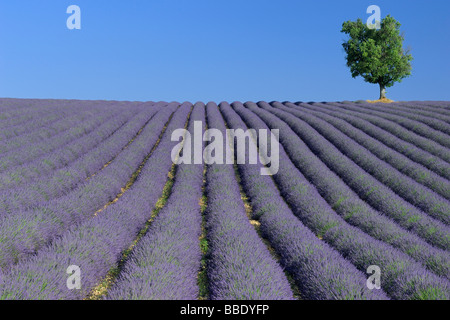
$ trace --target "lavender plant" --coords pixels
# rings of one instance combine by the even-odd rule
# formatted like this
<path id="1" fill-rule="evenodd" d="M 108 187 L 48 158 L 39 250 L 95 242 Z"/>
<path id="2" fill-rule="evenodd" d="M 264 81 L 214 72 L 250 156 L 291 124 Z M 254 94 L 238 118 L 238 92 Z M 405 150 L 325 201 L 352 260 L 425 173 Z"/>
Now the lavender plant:
<path id="1" fill-rule="evenodd" d="M 413 161 L 429 169 L 448 180 L 450 179 L 450 168 L 447 162 L 432 154 L 417 147 L 413 144 L 405 141 L 386 131 L 366 120 L 345 113 L 327 109 L 322 107 L 317 104 L 313 105 L 301 103 L 297 105 L 305 110 L 310 110 L 319 112 L 322 114 L 331 115 L 337 118 L 342 119 L 349 123 L 356 128 L 360 129 L 368 135 L 392 149 L 404 155 Z"/>
<path id="2" fill-rule="evenodd" d="M 261 164 L 257 165 L 244 164 L 238 166 L 244 189 L 249 197 L 253 212 L 253 218 L 259 220 L 261 233 L 269 242 L 281 259 L 282 265 L 294 278 L 303 299 L 321 300 L 340 299 L 388 299 L 382 291 L 372 291 L 367 288 L 365 275 L 361 272 L 340 254 L 318 238 L 311 230 L 304 226 L 300 220 L 296 218 L 284 200 L 271 177 L 259 175 Z M 228 124 L 233 128 L 246 130 L 247 127 L 236 112 L 226 103 L 221 103 L 220 108 Z M 252 128 L 256 128 L 267 129 L 249 110 L 244 108 L 240 103 L 235 102 L 232 107 L 245 119 L 252 123 Z M 280 170 L 277 174 L 284 176 L 290 168 L 289 159 L 281 146 L 280 157 Z M 254 143 L 252 139 L 249 143 Z"/>
<path id="3" fill-rule="evenodd" d="M 79 224 L 84 220 L 91 217 L 106 204 L 114 200 L 123 191 L 133 174 L 158 140 L 158 136 L 174 111 L 178 108 L 178 104 L 174 103 L 162 109 L 147 125 L 142 132 L 124 152 L 117 156 L 111 164 L 91 179 L 79 185 L 69 194 L 29 210 L 20 210 L 11 215 L 2 217 L 0 225 L 0 267 L 7 268 L 50 242 L 56 237 L 64 234 L 70 226 Z"/>
<path id="4" fill-rule="evenodd" d="M 450 204 L 448 200 L 393 168 L 390 164 L 378 158 L 371 152 L 374 148 L 366 149 L 364 143 L 360 140 L 365 138 L 363 133 L 359 132 L 352 135 L 353 139 L 325 121 L 315 116 L 297 109 L 290 109 L 281 104 L 276 102 L 272 104 L 281 110 L 287 111 L 307 123 L 321 135 L 335 146 L 337 150 L 346 156 L 356 164 L 410 203 L 416 206 L 434 218 L 439 220 L 447 224 L 450 222 Z M 438 185 L 440 191 L 448 198 L 450 193 L 449 185 L 443 178 Z M 398 165 L 405 166 L 401 159 Z M 385 151 L 391 156 L 393 155 L 389 151 Z"/>
<path id="5" fill-rule="evenodd" d="M 52 299 L 82 299 L 87 297 L 91 292 L 103 279 L 111 268 L 116 267 L 124 251 L 131 246 L 138 234 L 145 225 L 146 221 L 151 218 L 152 212 L 167 180 L 167 176 L 172 164 L 170 156 L 170 149 L 176 144 L 169 139 L 171 131 L 184 125 L 191 108 L 189 104 L 184 104 L 174 113 L 160 142 L 145 164 L 136 181 L 126 193 L 116 203 L 109 206 L 97 215 L 78 224 L 70 226 L 70 230 L 40 250 L 34 255 L 20 262 L 3 275 L 4 280 L 0 287 L 0 299 L 31 299 L 35 300 Z M 82 285 L 80 290 L 68 290 L 66 268 L 71 265 L 79 266 L 82 273 Z M 178 103 L 173 103 L 163 110 L 161 114 L 172 114 L 178 107 Z M 144 145 L 152 145 L 153 136 L 148 136 L 140 142 Z"/>
<path id="6" fill-rule="evenodd" d="M 199 201 L 202 197 L 203 173 L 203 164 L 181 164 L 176 166 L 176 173 L 174 182 L 167 202 L 152 222 L 147 232 L 137 244 L 130 255 L 116 283 L 108 292 L 107 299 L 120 300 L 124 299 L 155 300 L 174 300 L 197 299 L 199 295 L 197 280 L 202 255 L 199 238 L 201 234 L 201 227 L 202 219 Z M 203 103 L 196 103 L 189 118 L 188 133 L 194 134 L 194 121 L 205 123 L 205 107 Z"/>
<path id="7" fill-rule="evenodd" d="M 351 226 L 335 212 L 309 183 L 303 175 L 293 165 L 285 176 L 277 174 L 274 178 L 284 198 L 299 219 L 318 236 L 340 252 L 343 256 L 351 261 L 360 270 L 364 272 L 369 265 L 378 265 L 383 271 L 382 288 L 392 299 L 446 299 L 449 294 L 449 282 L 444 278 L 438 276 L 427 270 L 420 264 L 404 253 L 381 241 L 376 240 L 355 227 Z M 289 134 L 286 126 L 278 117 L 251 103 L 246 103 L 247 107 L 259 116 L 272 128 L 280 128 L 280 141 L 285 148 L 289 145 L 290 141 L 300 139 L 295 135 Z M 288 153 L 289 157 L 302 153 L 297 150 L 293 153 Z M 265 102 L 266 108 L 272 108 Z"/>
<path id="8" fill-rule="evenodd" d="M 233 165 L 229 164 L 214 164 L 208 166 L 206 176 L 206 193 L 208 198 L 206 216 L 206 224 L 209 249 L 208 279 L 211 299 L 216 300 L 230 299 L 235 300 L 256 300 L 260 299 L 277 300 L 293 299 L 293 295 L 286 277 L 280 266 L 271 255 L 249 221 L 241 197 L 239 186 L 236 180 Z M 216 104 L 207 103 L 207 118 L 208 128 L 215 128 L 225 133 L 226 128 Z"/>

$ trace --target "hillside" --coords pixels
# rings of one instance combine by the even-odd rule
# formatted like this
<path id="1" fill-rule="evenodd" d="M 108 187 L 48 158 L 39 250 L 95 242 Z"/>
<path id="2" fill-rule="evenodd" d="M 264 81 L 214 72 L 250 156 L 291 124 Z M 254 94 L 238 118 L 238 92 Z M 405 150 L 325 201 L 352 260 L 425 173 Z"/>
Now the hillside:
<path id="1" fill-rule="evenodd" d="M 450 249 L 450 101 L 418 101 L 385 103 L 353 102 L 261 102 L 205 103 L 97 101 L 18 99 L 0 99 L 0 299 L 226 299 L 230 300 L 351 299 L 450 299 Z M 379 290 L 366 282 L 374 271 L 380 270 Z M 239 138 L 230 144 L 233 134 Z"/>

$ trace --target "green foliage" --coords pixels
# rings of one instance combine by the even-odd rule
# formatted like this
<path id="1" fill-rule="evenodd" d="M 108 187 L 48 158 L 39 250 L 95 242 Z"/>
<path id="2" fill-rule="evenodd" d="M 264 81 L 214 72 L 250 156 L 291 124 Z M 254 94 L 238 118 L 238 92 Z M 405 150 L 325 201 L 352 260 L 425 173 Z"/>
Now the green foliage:
<path id="1" fill-rule="evenodd" d="M 381 20 L 381 29 L 369 29 L 366 24 L 359 18 L 356 22 L 348 21 L 343 23 L 341 32 L 349 35 L 349 39 L 343 43 L 343 47 L 346 53 L 347 65 L 351 71 L 352 77 L 362 76 L 367 83 L 379 84 L 382 89 L 393 86 L 394 82 L 401 82 L 401 80 L 411 74 L 411 63 L 412 57 L 408 52 L 403 50 L 402 45 L 404 38 L 400 33 L 400 23 L 389 15 Z"/>

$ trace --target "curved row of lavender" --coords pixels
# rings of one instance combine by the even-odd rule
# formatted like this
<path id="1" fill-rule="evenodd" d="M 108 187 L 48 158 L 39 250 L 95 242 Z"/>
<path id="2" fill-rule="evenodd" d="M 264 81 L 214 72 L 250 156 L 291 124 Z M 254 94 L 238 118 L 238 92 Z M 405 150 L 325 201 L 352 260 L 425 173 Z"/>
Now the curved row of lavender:
<path id="1" fill-rule="evenodd" d="M 108 102 L 96 101 L 82 101 L 78 103 L 74 101 L 69 102 L 56 100 L 50 100 L 50 102 L 43 100 L 32 104 L 29 111 L 27 107 L 20 116 L 8 120 L 15 123 L 10 127 L 5 124 L 0 125 L 2 132 L 0 135 L 0 142 L 7 142 L 12 138 L 12 142 L 25 134 L 29 134 L 41 131 L 47 126 L 51 126 L 53 122 L 60 120 L 64 118 L 78 113 L 83 110 L 86 112 L 90 112 L 94 111 L 94 117 L 96 109 L 97 110 L 107 114 L 111 112 L 111 108 L 106 107 L 112 105 Z M 123 103 L 121 104 L 114 104 L 114 110 L 117 106 L 119 110 L 121 105 L 125 108 L 132 108 L 135 104 L 129 104 Z"/>
<path id="2" fill-rule="evenodd" d="M 34 106 L 36 110 L 36 104 L 40 103 L 41 104 L 47 104 L 46 100 L 38 99 L 28 99 L 6 98 L 0 98 L 0 122 L 1 124 L 4 120 L 8 120 L 16 117 L 21 114 L 23 114 L 23 110 L 28 110 L 29 106 Z"/>
<path id="3" fill-rule="evenodd" d="M 387 299 L 386 295 L 380 290 L 372 291 L 367 288 L 365 275 L 337 252 L 321 240 L 297 219 L 281 196 L 279 190 L 270 176 L 260 176 L 260 169 L 263 165 L 238 165 L 243 187 L 250 200 L 253 212 L 253 219 L 257 219 L 260 223 L 260 229 L 263 235 L 281 258 L 281 264 L 294 278 L 303 299 L 325 300 L 348 299 L 352 300 L 367 299 Z M 256 117 L 239 103 L 233 103 L 234 110 L 226 103 L 220 103 L 220 110 L 230 128 L 247 130 L 247 127 L 240 117 L 247 120 L 252 128 L 257 128 Z M 280 151 L 280 170 L 277 174 L 282 178 L 290 175 L 290 166 L 286 163 L 290 161 L 284 150 Z M 264 129 L 263 122 L 258 123 Z M 248 143 L 256 143 L 251 139 Z"/>
<path id="4" fill-rule="evenodd" d="M 0 267 L 7 268 L 21 259 L 33 253 L 56 237 L 63 234 L 71 226 L 91 217 L 106 204 L 114 199 L 125 187 L 133 174 L 138 168 L 146 156 L 157 142 L 158 138 L 170 116 L 179 105 L 173 102 L 158 112 L 146 126 L 140 135 L 134 140 L 132 144 L 117 156 L 110 165 L 103 169 L 91 179 L 77 185 L 75 189 L 62 197 L 53 200 L 28 210 L 19 210 L 12 214 L 1 217 L 0 224 Z"/>
<path id="5" fill-rule="evenodd" d="M 436 141 L 445 136 L 444 122 L 449 103 L 414 103 L 414 112 L 404 117 L 405 107 L 393 103 L 391 112 L 384 106 L 375 105 L 376 115 L 369 115 L 364 104 L 340 103 L 286 105 L 261 103 L 257 104 L 222 103 L 219 110 L 214 103 L 208 103 L 208 120 L 224 131 L 223 115 L 229 127 L 279 128 L 281 144 L 280 172 L 272 178 L 259 175 L 260 165 L 237 165 L 243 188 L 249 198 L 255 219 L 260 223 L 260 232 L 280 257 L 280 263 L 292 277 L 300 290 L 301 299 L 388 299 L 385 293 L 392 299 L 449 299 L 449 281 L 448 226 L 428 218 L 424 212 L 416 208 L 423 216 L 404 211 L 405 200 L 397 207 L 399 189 L 383 187 L 389 180 L 377 181 L 375 171 L 363 170 L 366 162 L 350 162 L 350 174 L 338 166 L 348 147 L 332 137 L 336 135 L 360 151 L 349 156 L 371 155 L 370 161 L 384 166 L 386 174 L 401 177 L 402 183 L 414 179 L 412 187 L 427 185 L 427 192 L 445 193 L 448 149 Z M 178 103 L 143 106 L 134 117 L 114 102 L 110 110 L 123 111 L 93 129 L 90 134 L 82 134 L 69 141 L 75 152 L 68 151 L 64 145 L 13 168 L 20 177 L 12 183 L 13 189 L 0 185 L 0 195 L 7 195 L 0 225 L 0 299 L 84 299 L 117 263 L 149 219 L 165 184 L 171 166 L 170 153 L 175 143 L 170 140 L 170 132 L 184 126 L 192 105 L 186 102 L 179 110 Z M 292 292 L 284 274 L 250 224 L 245 212 L 232 166 L 208 165 L 206 192 L 208 196 L 207 236 L 210 247 L 207 259 L 210 299 L 292 299 Z M 109 289 L 109 299 L 194 299 L 199 294 L 195 276 L 200 266 L 199 236 L 201 220 L 198 203 L 194 203 L 201 181 L 183 187 L 191 191 L 192 220 L 186 219 L 182 179 L 192 177 L 188 166 L 178 166 L 171 197 L 152 223 L 145 237 L 138 242 L 132 259 L 127 262 L 114 289 Z M 0 131 L 11 137 L 10 151 L 31 148 L 38 137 L 56 137 L 65 133 L 62 113 L 47 121 L 54 122 L 60 133 L 33 126 L 36 121 L 20 112 L 26 110 L 43 118 L 57 113 L 58 101 L 25 101 L 14 113 L 8 108 L 14 101 L 0 99 Z M 382 290 L 369 291 L 365 285 L 366 267 L 372 263 L 382 268 Z M 82 266 L 82 290 L 68 290 L 66 268 L 71 264 Z M 261 265 L 255 256 L 262 256 L 269 279 L 253 274 Z M 360 172 L 372 185 L 353 183 L 349 175 Z M 394 202 L 387 206 L 376 202 L 380 189 Z M 419 200 L 433 208 L 440 201 L 427 197 Z M 439 119 L 440 133 L 433 138 L 438 126 L 426 124 L 430 118 Z M 126 190 L 137 168 L 143 168 L 134 184 Z M 132 272 L 141 274 L 150 285 L 133 279 Z M 56 166 L 37 164 L 44 159 L 54 159 Z M 394 159 L 390 158 L 389 150 L 403 150 Z M 300 112 L 306 123 L 286 111 Z M 81 108 L 66 118 L 81 116 Z M 124 191 L 122 196 L 100 211 L 110 201 Z M 194 109 L 204 111 L 204 104 L 198 103 Z M 76 106 L 77 101 L 66 101 L 67 105 Z M 30 124 L 29 132 L 20 128 Z M 406 127 L 414 125 L 415 133 Z M 408 167 L 403 167 L 401 161 L 407 162 Z M 34 175 L 32 169 L 42 170 Z M 375 136 L 381 143 L 370 139 Z"/>
<path id="6" fill-rule="evenodd" d="M 347 122 L 338 118 L 321 113 L 315 112 L 311 110 L 301 108 L 301 112 L 306 112 L 328 122 L 347 136 L 357 142 L 360 146 L 365 148 L 379 159 L 384 161 L 403 174 L 413 179 L 417 182 L 429 188 L 447 199 L 450 199 L 450 183 L 447 179 L 440 176 L 434 172 L 415 162 L 400 153 L 393 150 L 382 143 L 366 134 L 361 130 L 354 127 Z M 297 111 L 300 107 L 286 102 L 286 107 L 294 107 Z M 392 172 L 392 168 L 388 173 Z"/>
<path id="7" fill-rule="evenodd" d="M 450 295 L 450 283 L 446 278 L 438 276 L 428 270 L 421 264 L 415 261 L 406 254 L 383 242 L 371 237 L 357 228 L 350 225 L 333 210 L 317 191 L 299 171 L 290 170 L 292 176 L 296 175 L 303 181 L 301 187 L 298 183 L 289 186 L 289 181 L 282 180 L 277 174 L 273 176 L 287 202 L 301 221 L 317 235 L 322 238 L 347 258 L 359 269 L 364 272 L 367 265 L 377 265 L 384 271 L 383 290 L 393 299 L 448 299 Z M 283 120 L 298 120 L 291 117 L 285 117 L 282 111 L 274 108 L 264 102 L 258 104 L 246 103 L 246 107 L 262 118 L 271 129 L 281 129 L 280 142 L 286 148 L 295 140 L 300 141 L 297 135 L 299 131 L 306 131 L 307 124 L 297 128 L 296 134 L 290 134 Z M 292 159 L 301 154 L 308 151 L 308 149 L 291 148 L 287 153 Z M 333 159 L 340 159 L 341 156 L 334 155 Z M 299 170 L 303 169 L 301 165 L 296 165 Z M 322 138 L 316 136 L 316 140 Z M 319 140 L 314 142 L 320 144 Z M 275 113 L 281 117 L 276 117 Z"/>
<path id="8" fill-rule="evenodd" d="M 233 165 L 229 164 L 219 164 L 215 163 L 207 166 L 206 179 L 206 194 L 207 198 L 206 221 L 209 255 L 207 271 L 210 298 L 216 300 L 262 300 L 266 299 L 273 300 L 288 300 L 293 299 L 293 294 L 287 279 L 280 266 L 271 255 L 268 249 L 258 235 L 248 218 L 241 196 Z M 225 124 L 217 105 L 209 102 L 206 107 L 208 128 L 213 128 L 221 131 L 225 140 Z M 225 150 L 226 141 L 223 140 Z"/>
<path id="9" fill-rule="evenodd" d="M 148 159 L 144 165 L 136 181 L 131 187 L 117 202 L 109 206 L 97 215 L 71 227 L 69 231 L 49 245 L 39 250 L 37 254 L 24 260 L 11 268 L 11 270 L 3 275 L 3 280 L 0 284 L 0 299 L 85 299 L 92 291 L 105 277 L 111 269 L 117 266 L 122 257 L 122 253 L 131 245 L 150 218 L 167 180 L 167 176 L 172 166 L 171 157 L 171 150 L 177 143 L 171 141 L 171 132 L 176 129 L 184 127 L 191 109 L 189 102 L 182 105 L 172 103 L 162 109 L 159 113 L 167 115 L 167 127 L 155 149 L 146 147 Z M 67 286 L 67 275 L 66 270 L 69 265 L 80 266 L 82 285 L 80 290 L 69 290 Z M 148 146 L 154 146 L 154 135 L 147 135 L 138 143 Z M 160 132 L 155 132 L 157 138 Z"/>
<path id="10" fill-rule="evenodd" d="M 51 137 L 58 133 L 62 132 L 66 128 L 70 128 L 67 117 L 71 116 L 83 110 L 86 112 L 98 111 L 118 113 L 128 111 L 133 112 L 131 111 L 137 112 L 141 106 L 154 103 L 150 101 L 145 103 L 127 103 L 123 102 L 119 103 L 107 102 L 99 102 L 90 104 L 72 105 L 67 106 L 63 105 L 56 109 L 40 117 L 33 118 L 33 120 L 25 124 L 15 126 L 14 130 L 18 135 L 3 141 L 0 138 L 0 150 L 5 152 L 28 144 L 37 142 L 41 139 L 46 139 Z"/>
<path id="11" fill-rule="evenodd" d="M 306 122 L 298 118 L 294 117 L 289 113 L 273 107 L 264 102 L 259 104 L 263 109 L 268 110 L 279 118 L 286 122 L 292 129 L 304 142 L 311 151 L 349 186 L 362 199 L 376 209 L 394 220 L 401 226 L 410 231 L 415 233 L 431 244 L 440 248 L 448 250 L 450 248 L 449 227 L 439 221 L 432 218 L 402 198 L 361 168 L 338 150 L 333 144 L 328 141 Z"/>
<path id="12" fill-rule="evenodd" d="M 445 102 L 440 103 L 438 102 L 434 102 L 432 107 L 424 102 L 394 102 L 387 105 L 385 103 L 351 102 L 333 102 L 329 104 L 340 106 L 342 104 L 349 106 L 361 107 L 364 109 L 369 109 L 383 113 L 391 116 L 394 115 L 412 120 L 418 122 L 423 122 L 417 125 L 426 128 L 433 128 L 438 131 L 449 132 L 448 125 L 450 122 L 450 111 L 445 108 Z M 437 120 L 437 122 L 431 121 L 429 120 Z M 442 107 L 438 107 L 436 104 L 440 105 Z M 440 127 L 438 129 L 433 127 Z M 423 130 L 423 128 L 418 130 Z"/>
<path id="13" fill-rule="evenodd" d="M 320 114 L 332 116 L 337 119 L 341 119 L 355 127 L 381 143 L 388 148 L 389 153 L 394 153 L 394 150 L 412 160 L 413 162 L 423 166 L 431 170 L 437 174 L 448 180 L 450 179 L 450 167 L 446 161 L 428 152 L 417 147 L 413 144 L 403 140 L 366 120 L 341 112 L 337 108 L 332 110 L 322 107 L 317 104 L 314 105 L 302 103 L 297 105 L 306 111 L 310 110 Z"/>
<path id="14" fill-rule="evenodd" d="M 450 122 L 450 112 L 442 108 L 438 108 L 426 105 L 422 102 L 417 103 L 413 101 L 406 103 L 398 102 L 390 103 L 387 110 L 401 111 L 415 115 L 421 115 L 426 117 L 445 121 L 448 125 Z M 361 103 L 362 106 L 369 107 L 386 107 L 385 105 L 375 104 L 371 104 Z"/>
<path id="15" fill-rule="evenodd" d="M 450 116 L 450 112 L 449 108 L 448 101 L 414 101 L 402 102 L 401 101 L 393 104 L 405 110 L 420 111 L 424 110 L 431 113 L 436 116 L 440 114 L 447 115 L 445 116 Z"/>
<path id="16" fill-rule="evenodd" d="M 24 99 L 4 98 L 0 98 L 0 112 L 2 112 L 0 116 L 0 122 L 2 125 L 6 123 L 11 124 L 15 124 L 24 121 L 32 119 L 33 115 L 32 113 L 35 112 L 39 113 L 46 112 L 47 107 L 57 107 L 61 109 L 70 104 L 75 105 L 75 103 L 82 105 L 86 101 L 78 100 L 80 101 L 70 100 L 56 100 L 52 99 L 48 100 L 44 99 Z M 101 101 L 89 101 L 90 104 L 93 105 Z"/>
<path id="17" fill-rule="evenodd" d="M 43 126 L 47 126 L 54 122 L 59 120 L 64 117 L 73 114 L 73 110 L 67 110 L 68 115 L 64 115 L 61 110 L 51 110 L 40 116 L 24 124 L 20 124 L 7 128 L 1 125 L 2 131 L 0 135 L 0 142 L 7 144 L 11 139 L 11 144 L 13 144 L 15 139 L 20 139 L 22 135 L 27 134 L 31 134 L 36 131 Z"/>
<path id="18" fill-rule="evenodd" d="M 447 251 L 435 248 L 416 235 L 402 228 L 393 221 L 371 207 L 366 203 L 314 154 L 308 148 L 300 139 L 286 139 L 282 136 L 283 145 L 287 152 L 291 154 L 293 164 L 288 162 L 284 164 L 287 170 L 283 178 L 279 178 L 282 184 L 291 179 L 291 185 L 301 185 L 292 173 L 296 171 L 296 165 L 311 184 L 315 186 L 321 197 L 349 224 L 359 228 L 366 233 L 375 238 L 389 244 L 407 254 L 437 274 L 445 277 L 449 277 L 450 265 L 450 258 Z M 272 119 L 269 114 L 261 110 L 253 109 L 254 113 L 248 110 L 247 115 L 237 104 L 232 105 L 244 119 L 249 127 L 267 129 L 266 125 L 255 117 L 254 112 L 272 125 L 279 128 L 289 137 L 297 136 L 287 125 Z M 280 155 L 285 155 L 282 150 Z M 274 179 L 277 180 L 278 173 Z M 287 158 L 284 156 L 280 159 Z"/>
<path id="19" fill-rule="evenodd" d="M 435 130 L 440 131 L 445 134 L 450 134 L 450 129 L 448 125 L 450 120 L 450 117 L 442 114 L 436 115 L 438 114 L 430 112 L 422 111 L 418 111 L 412 110 L 407 108 L 397 107 L 398 105 L 394 103 L 387 106 L 380 104 L 373 104 L 371 105 L 362 103 L 358 106 L 363 106 L 372 110 L 377 111 L 391 115 L 399 116 L 408 119 L 425 124 L 427 128 L 427 126 Z"/>
<path id="20" fill-rule="evenodd" d="M 84 116 L 84 118 L 95 116 L 95 110 L 89 109 L 83 112 L 74 113 L 72 108 L 66 108 L 58 112 L 51 112 L 48 117 L 39 117 L 28 126 L 21 126 L 19 127 L 29 129 L 17 136 L 1 141 L 0 142 L 0 154 L 2 154 L 31 143 L 37 143 L 45 139 L 47 139 L 57 134 L 67 130 L 76 123 L 76 120 Z M 37 131 L 35 126 L 38 126 Z"/>
<path id="21" fill-rule="evenodd" d="M 388 132 L 393 134 L 402 140 L 409 142 L 418 147 L 444 160 L 448 163 L 450 163 L 450 154 L 447 148 L 435 141 L 409 130 L 394 122 L 384 118 L 379 115 L 374 115 L 371 113 L 369 108 L 354 107 L 347 104 L 335 103 L 319 104 L 315 103 L 312 105 L 317 105 L 334 110 L 336 110 L 344 114 L 351 115 L 364 119 Z M 422 128 L 423 126 L 417 126 Z"/>
<path id="22" fill-rule="evenodd" d="M 43 176 L 47 175 L 60 168 L 68 165 L 72 162 L 88 152 L 112 134 L 128 121 L 136 111 L 130 110 L 129 111 L 119 112 L 109 119 L 101 124 L 92 131 L 74 140 L 55 150 L 27 163 L 15 166 L 5 171 L 0 173 L 0 188 L 9 189 L 29 181 L 32 179 L 36 180 Z M 24 149 L 28 148 L 25 144 Z M 43 140 L 48 138 L 39 138 Z"/>
<path id="23" fill-rule="evenodd" d="M 197 278 L 200 267 L 202 255 L 199 238 L 201 234 L 202 215 L 199 201 L 202 197 L 203 175 L 204 164 L 181 164 L 176 167 L 175 180 L 166 204 L 155 218 L 146 233 L 133 249 L 117 281 L 108 292 L 107 299 L 120 300 L 126 299 L 143 300 L 195 300 L 199 295 L 199 288 L 197 284 Z M 196 103 L 189 118 L 188 132 L 194 137 L 194 121 L 205 123 L 205 107 L 203 103 Z M 190 151 L 193 151 L 193 144 Z"/>
<path id="24" fill-rule="evenodd" d="M 4 153 L 0 159 L 0 172 L 4 172 L 8 169 L 13 168 L 33 160 L 67 144 L 80 137 L 93 131 L 97 127 L 112 117 L 111 112 L 105 112 L 93 117 L 88 117 L 75 121 L 73 125 L 66 131 L 60 133 L 47 140 L 44 140 L 38 143 L 28 145 L 17 148 L 8 152 Z"/>
<path id="25" fill-rule="evenodd" d="M 394 102 L 387 105 L 383 103 L 370 103 L 362 102 L 357 104 L 367 108 L 373 108 L 371 107 L 380 108 L 380 110 L 395 112 L 400 111 L 405 114 L 416 115 L 421 115 L 430 118 L 437 119 L 443 121 L 448 124 L 450 124 L 450 111 L 448 108 L 448 102 L 441 102 L 437 101 L 429 102 L 423 101 L 419 102 L 412 101 L 408 102 Z M 444 129 L 447 131 L 449 129 Z"/>
<path id="26" fill-rule="evenodd" d="M 37 100 L 35 101 L 22 102 L 8 103 L 6 109 L 1 115 L 5 114 L 4 118 L 0 120 L 2 130 L 2 134 L 0 137 L 0 141 L 3 141 L 24 133 L 39 129 L 39 121 L 35 120 L 42 118 L 43 121 L 48 121 L 42 123 L 49 124 L 48 120 L 54 121 L 61 118 L 60 113 L 67 109 L 73 112 L 74 105 L 69 105 L 62 101 L 54 101 L 50 102 Z M 84 104 L 79 104 L 82 109 Z M 23 107 L 16 108 L 16 105 Z"/>
<path id="27" fill-rule="evenodd" d="M 450 136 L 438 130 L 432 128 L 425 124 L 415 120 L 411 120 L 403 116 L 396 115 L 372 109 L 367 107 L 365 108 L 353 103 L 342 105 L 342 108 L 350 110 L 361 111 L 369 115 L 375 115 L 394 123 L 398 124 L 402 127 L 430 140 L 434 141 L 439 144 L 445 147 L 450 148 Z"/>
<path id="28" fill-rule="evenodd" d="M 10 129 L 16 133 L 16 136 L 5 140 L 0 139 L 0 152 L 6 152 L 25 145 L 39 142 L 40 140 L 49 138 L 61 132 L 70 128 L 75 123 L 69 118 L 76 116 L 80 116 L 79 113 L 88 113 L 88 116 L 93 116 L 100 112 L 104 112 L 117 114 L 123 111 L 136 112 L 138 107 L 143 103 L 133 103 L 93 102 L 88 104 L 72 105 L 67 105 L 62 103 L 58 104 L 58 108 L 40 117 L 36 117 L 31 121 L 14 127 L 7 130 L 4 128 L 1 132 L 11 132 Z M 38 109 L 43 109 L 38 107 Z"/>
<path id="29" fill-rule="evenodd" d="M 325 121 L 298 108 L 290 109 L 279 103 L 275 103 L 272 105 L 282 110 L 286 111 L 307 123 L 337 148 L 341 152 L 361 168 L 388 187 L 404 199 L 432 217 L 441 221 L 448 225 L 450 221 L 450 204 L 448 200 L 426 187 L 400 172 L 388 163 L 378 158 L 360 143 L 349 137 L 333 126 Z M 450 184 L 445 179 L 441 179 L 440 186 L 443 193 L 450 193 Z M 363 133 L 360 133 L 360 137 L 363 137 Z"/>
<path id="30" fill-rule="evenodd" d="M 35 175 L 25 186 L 17 186 L 4 191 L 4 197 L 0 199 L 0 216 L 20 210 L 27 210 L 56 198 L 62 197 L 72 191 L 81 183 L 103 169 L 105 165 L 111 163 L 124 149 L 128 144 L 152 118 L 161 106 L 161 103 L 154 106 L 150 104 L 143 107 L 143 111 L 139 112 L 122 127 L 115 132 L 100 144 L 80 157 L 75 161 L 69 163 L 64 167 L 55 171 L 49 166 L 42 165 L 33 168 Z M 65 154 L 66 148 L 59 148 L 50 160 L 53 164 L 58 157 L 59 159 L 59 154 Z M 45 171 L 48 175 L 43 175 Z"/>
<path id="31" fill-rule="evenodd" d="M 414 109 L 414 104 L 409 104 L 413 107 L 409 108 L 405 105 L 400 104 L 394 102 L 392 110 L 387 107 L 383 105 L 375 105 L 375 107 L 383 111 L 396 112 L 397 115 L 408 117 L 409 119 L 416 120 L 422 122 L 435 129 L 443 132 L 449 135 L 450 129 L 447 127 L 450 123 L 450 112 L 447 112 L 444 110 L 439 113 L 434 107 L 432 111 L 426 107 L 424 107 L 421 109 Z M 436 122 L 432 120 L 437 120 Z"/>

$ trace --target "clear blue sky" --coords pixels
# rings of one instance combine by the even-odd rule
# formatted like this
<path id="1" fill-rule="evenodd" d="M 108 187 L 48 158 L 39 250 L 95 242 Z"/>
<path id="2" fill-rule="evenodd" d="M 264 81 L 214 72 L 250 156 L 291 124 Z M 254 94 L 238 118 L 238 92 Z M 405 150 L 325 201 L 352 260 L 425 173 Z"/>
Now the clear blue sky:
<path id="1" fill-rule="evenodd" d="M 378 86 L 366 83 L 360 78 L 353 79 L 345 63 L 345 55 L 341 45 L 346 36 L 339 31 L 345 20 L 367 19 L 366 8 L 372 4 L 380 5 L 382 17 L 391 14 L 402 23 L 401 30 L 405 32 L 405 47 L 412 47 L 413 63 L 413 75 L 388 90 L 388 97 L 397 100 L 450 100 L 450 35 L 450 0 L 421 1 L 379 0 L 305 1 L 265 0 L 123 0 L 1 0 L 0 5 L 0 97 L 90 99 L 156 101 L 245 101 L 249 100 L 334 101 L 378 98 Z M 81 30 L 67 30 L 67 7 L 74 4 L 81 8 Z"/>

